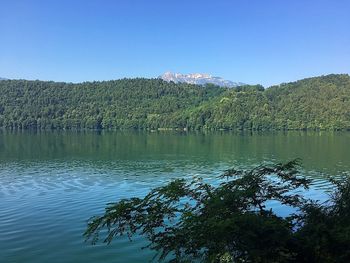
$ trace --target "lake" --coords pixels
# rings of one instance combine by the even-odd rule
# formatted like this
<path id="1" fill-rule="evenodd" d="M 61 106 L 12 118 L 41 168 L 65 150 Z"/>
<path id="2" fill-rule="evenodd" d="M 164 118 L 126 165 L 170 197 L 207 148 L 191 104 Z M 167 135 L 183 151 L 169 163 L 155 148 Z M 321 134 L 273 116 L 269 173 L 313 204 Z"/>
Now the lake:
<path id="1" fill-rule="evenodd" d="M 151 251 L 139 249 L 146 244 L 142 238 L 136 237 L 131 244 L 126 238 L 116 240 L 109 246 L 102 244 L 92 246 L 84 242 L 83 235 L 88 217 L 102 213 L 106 203 L 133 196 L 143 196 L 152 188 L 179 177 L 189 178 L 199 175 L 213 181 L 224 170 L 233 166 L 250 167 L 265 162 L 283 162 L 299 157 L 303 162 L 303 173 L 315 179 L 311 194 L 314 199 L 324 199 L 324 191 L 330 186 L 325 179 L 326 175 L 336 175 L 350 170 L 350 133 L 324 132 L 298 132 L 236 133 L 223 132 L 211 133 L 139 132 L 12 132 L 1 131 L 0 137 L 0 258 L 2 263 L 21 262 L 146 262 L 154 256 Z"/>

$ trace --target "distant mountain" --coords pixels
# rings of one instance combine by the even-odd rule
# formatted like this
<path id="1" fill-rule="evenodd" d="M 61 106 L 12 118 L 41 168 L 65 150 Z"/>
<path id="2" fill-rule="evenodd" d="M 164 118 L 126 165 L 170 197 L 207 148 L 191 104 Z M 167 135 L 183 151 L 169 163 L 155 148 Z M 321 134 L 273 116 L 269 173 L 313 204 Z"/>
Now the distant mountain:
<path id="1" fill-rule="evenodd" d="M 246 85 L 246 84 L 239 82 L 235 82 L 228 80 L 226 80 L 220 77 L 215 77 L 208 74 L 195 73 L 191 74 L 183 74 L 177 73 L 167 72 L 162 75 L 158 77 L 168 82 L 172 81 L 176 83 L 185 83 L 201 85 L 210 84 L 214 84 L 223 87 L 235 87 L 239 86 Z"/>
<path id="2" fill-rule="evenodd" d="M 3 80 L 8 80 L 5 78 L 1 78 L 0 76 L 0 81 Z"/>

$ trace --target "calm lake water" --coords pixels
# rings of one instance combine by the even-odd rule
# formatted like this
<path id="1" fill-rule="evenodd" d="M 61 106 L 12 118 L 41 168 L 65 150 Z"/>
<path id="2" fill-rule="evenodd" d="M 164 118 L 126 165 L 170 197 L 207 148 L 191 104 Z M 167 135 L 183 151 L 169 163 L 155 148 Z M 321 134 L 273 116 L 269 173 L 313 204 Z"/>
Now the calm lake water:
<path id="1" fill-rule="evenodd" d="M 184 133 L 92 132 L 16 132 L 0 132 L 0 261 L 4 263 L 13 262 L 95 262 L 146 262 L 154 256 L 149 250 L 139 250 L 146 242 L 141 238 L 135 238 L 131 244 L 127 239 L 116 239 L 110 246 L 102 245 L 92 246 L 85 243 L 82 235 L 86 226 L 86 221 L 90 216 L 102 213 L 106 203 L 128 197 L 145 195 L 149 189 L 175 178 L 200 175 L 213 181 L 223 170 L 236 165 L 248 167 L 267 161 L 283 162 L 298 157 L 302 158 L 305 175 L 315 178 L 312 195 L 315 199 L 322 199 L 328 186 L 324 175 L 336 175 L 350 170 L 350 133 L 304 132 L 272 133 L 208 133 L 188 134 Z"/>

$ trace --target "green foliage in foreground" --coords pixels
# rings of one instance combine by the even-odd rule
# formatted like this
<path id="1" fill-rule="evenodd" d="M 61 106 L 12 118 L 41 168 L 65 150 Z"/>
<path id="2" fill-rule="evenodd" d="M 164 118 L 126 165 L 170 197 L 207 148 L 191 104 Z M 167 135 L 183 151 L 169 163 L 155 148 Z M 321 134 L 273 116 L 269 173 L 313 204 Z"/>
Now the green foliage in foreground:
<path id="1" fill-rule="evenodd" d="M 196 130 L 203 129 L 216 130 L 220 129 L 243 130 L 302 130 L 306 129 L 321 130 L 350 130 L 350 75 L 336 75 L 332 74 L 283 84 L 265 89 L 260 85 L 240 87 L 229 89 L 212 85 L 200 86 L 182 83 L 178 84 L 165 82 L 159 79 L 146 79 L 142 78 L 97 82 L 86 82 L 77 84 L 42 81 L 12 80 L 0 80 L 0 128 L 19 129 L 181 129 Z"/>
<path id="2" fill-rule="evenodd" d="M 158 252 L 156 259 L 160 261 L 181 262 L 350 262 L 350 179 L 334 182 L 335 189 L 328 202 L 322 204 L 305 198 L 297 193 L 302 189 L 307 190 L 311 181 L 300 176 L 298 161 L 294 161 L 284 164 L 257 167 L 251 170 L 238 170 L 232 169 L 225 172 L 218 186 L 209 185 L 199 178 L 189 182 L 182 179 L 175 180 L 165 186 L 156 188 L 143 198 L 131 198 L 108 204 L 104 215 L 90 219 L 84 236 L 95 244 L 101 237 L 108 244 L 115 238 L 122 235 L 132 236 L 138 234 L 145 236 L 150 241 L 147 247 Z M 287 206 L 294 212 L 286 217 L 281 216 L 267 205 L 272 200 L 283 206 Z"/>

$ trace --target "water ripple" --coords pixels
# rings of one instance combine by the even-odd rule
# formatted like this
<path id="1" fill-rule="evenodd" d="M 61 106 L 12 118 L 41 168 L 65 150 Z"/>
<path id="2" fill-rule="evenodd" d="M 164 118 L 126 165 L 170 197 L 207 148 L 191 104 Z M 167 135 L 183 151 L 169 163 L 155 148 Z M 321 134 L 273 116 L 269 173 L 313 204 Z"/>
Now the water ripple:
<path id="1" fill-rule="evenodd" d="M 338 141 L 339 154 L 328 144 L 324 146 L 326 158 L 297 142 L 304 137 L 266 138 L 244 137 L 226 138 L 218 137 L 211 143 L 212 137 L 194 137 L 195 143 L 184 136 L 171 144 L 172 153 L 166 136 L 162 139 L 151 141 L 145 149 L 143 148 L 136 154 L 132 152 L 135 146 L 128 144 L 123 149 L 127 149 L 126 153 L 108 146 L 106 151 L 91 149 L 87 152 L 69 148 L 70 144 L 64 144 L 63 149 L 52 152 L 46 144 L 38 148 L 28 140 L 20 141 L 28 151 L 36 148 L 37 157 L 7 150 L 0 149 L 0 257 L 2 263 L 23 262 L 29 263 L 44 262 L 108 262 L 145 262 L 153 257 L 153 251 L 139 249 L 146 244 L 142 237 L 137 237 L 130 243 L 127 238 L 116 239 L 110 246 L 100 245 L 94 246 L 84 243 L 82 235 L 85 229 L 87 218 L 103 212 L 105 204 L 132 196 L 144 196 L 151 188 L 164 184 L 174 178 L 190 178 L 194 176 L 202 176 L 212 183 L 226 169 L 236 165 L 250 167 L 262 161 L 285 160 L 300 154 L 299 147 L 303 148 L 306 167 L 303 174 L 314 179 L 309 197 L 323 201 L 330 186 L 323 174 L 331 171 L 335 174 L 339 171 L 349 169 L 350 164 L 346 158 L 349 147 L 345 147 L 349 139 L 334 138 Z M 19 143 L 15 135 L 10 145 L 8 138 L 2 141 L 8 144 L 6 149 L 12 149 L 11 144 Z M 319 158 L 318 166 L 310 161 L 310 155 Z M 48 137 L 49 142 L 57 144 L 60 139 Z M 264 143 L 268 139 L 272 145 L 269 149 Z M 317 137 L 315 143 L 325 143 Z M 330 160 L 327 166 L 323 160 Z M 138 139 L 143 143 L 143 137 Z M 113 134 L 110 139 L 114 140 Z"/>

